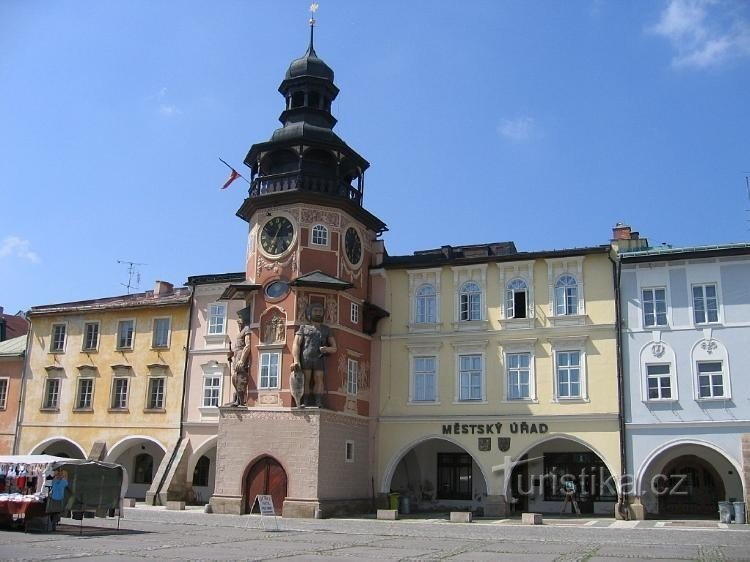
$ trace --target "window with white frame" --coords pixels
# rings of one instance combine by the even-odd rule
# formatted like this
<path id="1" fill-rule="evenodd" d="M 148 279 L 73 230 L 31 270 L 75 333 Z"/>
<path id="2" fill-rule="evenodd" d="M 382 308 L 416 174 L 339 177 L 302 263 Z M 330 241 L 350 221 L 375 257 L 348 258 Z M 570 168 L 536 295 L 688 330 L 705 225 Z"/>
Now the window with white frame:
<path id="1" fill-rule="evenodd" d="M 432 323 L 436 323 L 436 291 L 432 284 L 422 284 L 417 290 L 415 294 L 415 323 L 421 324 Z"/>
<path id="2" fill-rule="evenodd" d="M 76 396 L 75 409 L 82 410 L 87 410 L 92 408 L 93 403 L 94 379 L 87 377 L 79 377 Z"/>
<path id="3" fill-rule="evenodd" d="M 112 384 L 111 409 L 116 410 L 126 410 L 128 406 L 129 377 L 114 377 Z"/>
<path id="4" fill-rule="evenodd" d="M 459 370 L 458 376 L 459 390 L 458 397 L 459 401 L 471 401 L 483 399 L 483 363 L 481 354 L 462 354 L 458 356 Z"/>
<path id="5" fill-rule="evenodd" d="M 506 318 L 527 318 L 527 307 L 528 287 L 526 282 L 523 279 L 517 278 L 510 281 L 506 288 L 506 293 L 505 297 L 506 301 Z"/>
<path id="6" fill-rule="evenodd" d="M 7 401 L 9 385 L 9 378 L 0 378 L 0 410 L 5 410 L 7 406 Z"/>
<path id="7" fill-rule="evenodd" d="M 507 382 L 507 400 L 527 400 L 532 398 L 532 394 L 533 383 L 531 369 L 531 353 L 506 353 L 505 358 L 506 362 Z"/>
<path id="8" fill-rule="evenodd" d="M 281 355 L 279 352 L 263 352 L 260 354 L 259 369 L 260 367 L 259 386 L 260 389 L 279 389 L 279 379 Z"/>
<path id="9" fill-rule="evenodd" d="M 693 312 L 695 324 L 714 323 L 719 322 L 719 316 L 717 290 L 716 284 L 702 284 L 700 285 L 693 285 L 692 289 L 693 297 Z"/>
<path id="10" fill-rule="evenodd" d="M 213 303 L 208 306 L 208 322 L 207 331 L 208 335 L 224 335 L 226 332 L 227 308 L 226 303 Z"/>
<path id="11" fill-rule="evenodd" d="M 165 407 L 165 387 L 166 379 L 163 377 L 150 377 L 148 385 L 147 403 L 147 409 L 154 410 L 163 410 Z"/>
<path id="12" fill-rule="evenodd" d="M 459 295 L 459 321 L 477 321 L 482 319 L 481 308 L 481 299 L 482 293 L 480 285 L 473 281 L 467 281 L 461 287 Z"/>
<path id="13" fill-rule="evenodd" d="M 99 342 L 99 338 L 100 326 L 99 322 L 86 322 L 84 325 L 83 341 L 82 348 L 83 351 L 93 351 L 97 350 Z"/>
<path id="14" fill-rule="evenodd" d="M 350 310 L 350 319 L 353 324 L 357 324 L 359 323 L 360 311 L 359 305 L 356 303 L 351 303 Z"/>
<path id="15" fill-rule="evenodd" d="M 312 229 L 312 244 L 320 246 L 328 246 L 328 231 L 326 227 L 322 225 L 315 225 Z"/>
<path id="16" fill-rule="evenodd" d="M 666 288 L 644 288 L 642 292 L 643 317 L 644 327 L 663 326 L 667 325 Z"/>
<path id="17" fill-rule="evenodd" d="M 118 349 L 132 349 L 133 345 L 135 320 L 121 320 L 118 322 L 117 341 L 117 345 Z"/>
<path id="18" fill-rule="evenodd" d="M 555 284 L 554 297 L 555 315 L 559 316 L 574 315 L 578 314 L 578 285 L 575 277 L 571 275 L 567 274 L 559 277 Z"/>
<path id="19" fill-rule="evenodd" d="M 347 358 L 347 394 L 352 395 L 357 395 L 358 391 L 359 363 L 356 359 Z"/>
<path id="20" fill-rule="evenodd" d="M 65 348 L 66 334 L 66 324 L 62 323 L 60 324 L 53 324 L 52 329 L 50 348 L 51 352 L 55 353 L 59 352 L 63 352 Z"/>
<path id="21" fill-rule="evenodd" d="M 556 379 L 557 385 L 557 396 L 562 399 L 573 398 L 582 398 L 581 352 L 577 350 L 570 351 L 556 351 L 555 356 Z"/>
<path id="22" fill-rule="evenodd" d="M 671 364 L 652 364 L 646 365 L 647 398 L 649 401 L 656 400 L 673 400 L 673 394 L 671 370 Z"/>
<path id="23" fill-rule="evenodd" d="M 202 407 L 215 407 L 219 406 L 221 393 L 221 375 L 217 373 L 218 374 L 204 374 L 203 381 L 203 394 Z"/>
<path id="24" fill-rule="evenodd" d="M 45 409 L 59 409 L 61 381 L 59 378 L 46 378 L 45 384 L 42 408 Z"/>
<path id="25" fill-rule="evenodd" d="M 435 402 L 437 399 L 437 356 L 414 356 L 413 361 L 412 401 L 417 402 Z"/>
<path id="26" fill-rule="evenodd" d="M 698 394 L 699 399 L 720 398 L 728 397 L 725 378 L 722 361 L 701 361 L 697 362 Z"/>
<path id="27" fill-rule="evenodd" d="M 169 347 L 170 329 L 171 320 L 168 316 L 163 318 L 155 318 L 153 322 L 152 345 L 153 348 L 165 348 Z"/>

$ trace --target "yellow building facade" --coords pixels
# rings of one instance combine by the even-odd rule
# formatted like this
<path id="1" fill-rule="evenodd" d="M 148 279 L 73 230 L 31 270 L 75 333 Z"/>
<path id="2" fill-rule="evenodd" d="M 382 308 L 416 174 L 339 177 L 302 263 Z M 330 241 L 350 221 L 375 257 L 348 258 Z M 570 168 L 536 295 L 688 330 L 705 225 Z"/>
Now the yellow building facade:
<path id="1" fill-rule="evenodd" d="M 18 452 L 22 454 L 45 454 L 110 461 L 124 465 L 128 478 L 126 497 L 144 499 L 149 491 L 157 493 L 168 463 L 180 438 L 180 419 L 188 338 L 190 294 L 188 288 L 175 288 L 169 283 L 157 282 L 153 291 L 103 299 L 34 307 L 30 311 L 31 328 L 26 369 L 24 373 L 24 395 L 18 433 Z"/>
<path id="2" fill-rule="evenodd" d="M 376 303 L 391 313 L 379 330 L 380 379 L 377 432 L 376 485 L 381 494 L 401 494 L 401 509 L 438 510 L 471 509 L 498 516 L 516 510 L 554 512 L 564 507 L 566 491 L 575 487 L 576 506 L 584 512 L 612 512 L 616 499 L 621 455 L 614 283 L 607 247 L 532 253 L 517 253 L 512 243 L 466 247 L 450 247 L 385 258 L 381 267 L 371 270 L 375 291 L 383 300 Z"/>

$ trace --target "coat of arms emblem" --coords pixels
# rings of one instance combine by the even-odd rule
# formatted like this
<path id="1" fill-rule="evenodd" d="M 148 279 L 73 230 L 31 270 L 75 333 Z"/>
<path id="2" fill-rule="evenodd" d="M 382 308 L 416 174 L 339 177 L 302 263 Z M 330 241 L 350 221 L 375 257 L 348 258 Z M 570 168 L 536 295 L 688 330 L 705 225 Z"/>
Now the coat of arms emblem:
<path id="1" fill-rule="evenodd" d="M 509 437 L 498 437 L 498 447 L 501 452 L 506 452 L 509 450 L 511 442 L 511 438 Z"/>

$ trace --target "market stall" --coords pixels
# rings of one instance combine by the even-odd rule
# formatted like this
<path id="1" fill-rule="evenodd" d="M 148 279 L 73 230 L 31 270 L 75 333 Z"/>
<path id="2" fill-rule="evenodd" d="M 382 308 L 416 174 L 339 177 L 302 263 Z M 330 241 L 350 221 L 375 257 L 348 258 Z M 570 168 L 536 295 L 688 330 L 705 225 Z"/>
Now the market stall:
<path id="1" fill-rule="evenodd" d="M 99 517 L 120 516 L 123 492 L 123 469 L 120 465 L 84 459 L 73 459 L 43 455 L 11 455 L 0 457 L 0 523 L 11 524 L 23 524 L 25 529 L 35 526 L 42 529 L 53 530 L 61 517 L 70 513 L 77 518 L 83 518 L 84 514 Z"/>

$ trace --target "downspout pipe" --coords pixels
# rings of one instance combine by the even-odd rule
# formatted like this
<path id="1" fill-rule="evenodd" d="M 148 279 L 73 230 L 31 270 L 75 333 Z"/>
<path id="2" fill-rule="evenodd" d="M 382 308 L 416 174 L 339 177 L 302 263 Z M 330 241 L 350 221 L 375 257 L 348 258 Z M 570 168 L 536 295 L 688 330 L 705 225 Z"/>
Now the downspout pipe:
<path id="1" fill-rule="evenodd" d="M 24 360 L 19 385 L 20 383 L 15 432 L 12 453 L 14 455 L 18 454 L 21 429 L 21 423 L 24 411 L 24 402 L 26 386 L 27 370 L 29 367 L 30 347 L 32 342 L 32 323 L 29 321 L 26 344 L 24 352 Z"/>
<path id="2" fill-rule="evenodd" d="M 177 455 L 184 437 L 184 422 L 185 414 L 189 364 L 191 343 L 194 296 L 194 287 L 190 286 L 189 314 L 188 319 L 187 334 L 185 350 L 185 359 L 183 371 L 183 385 L 180 410 L 179 437 L 174 447 L 166 468 L 155 492 L 153 500 L 155 506 L 159 500 L 159 495 L 171 470 L 173 464 Z"/>
<path id="3" fill-rule="evenodd" d="M 620 291 L 621 287 L 621 262 L 619 254 L 613 247 L 608 256 L 612 264 L 614 288 L 615 306 L 616 336 L 616 358 L 618 402 L 619 408 L 618 416 L 620 439 L 620 462 L 621 466 L 620 489 L 620 497 L 627 508 L 627 497 L 623 489 L 627 476 L 627 462 L 625 432 L 625 420 L 624 415 L 625 403 L 624 390 L 622 342 L 622 323 Z M 618 498 L 618 507 L 620 507 L 620 502 Z M 616 258 L 611 255 L 614 253 Z"/>

